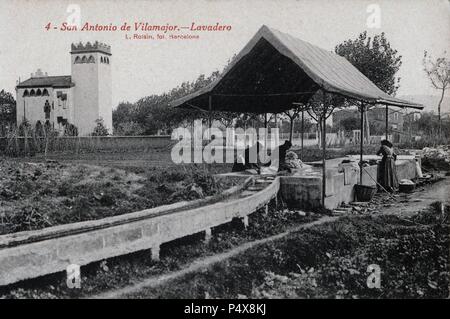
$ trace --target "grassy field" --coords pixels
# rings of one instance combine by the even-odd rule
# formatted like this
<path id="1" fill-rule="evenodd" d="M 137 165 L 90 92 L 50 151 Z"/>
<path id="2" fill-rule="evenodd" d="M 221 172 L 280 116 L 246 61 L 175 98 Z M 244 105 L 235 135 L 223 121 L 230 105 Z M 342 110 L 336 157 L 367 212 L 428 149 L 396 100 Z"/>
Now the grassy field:
<path id="1" fill-rule="evenodd" d="M 67 163 L 87 164 L 121 168 L 138 172 L 140 172 L 157 169 L 163 169 L 181 166 L 174 163 L 171 158 L 170 148 L 156 148 L 151 151 L 102 152 L 82 153 L 77 154 L 65 153 L 51 153 L 45 158 L 43 154 L 39 153 L 32 157 L 20 157 L 15 159 L 19 161 L 45 162 L 47 159 L 56 160 L 60 162 Z M 342 157 L 353 154 L 359 154 L 359 146 L 349 146 L 349 147 L 333 149 L 327 149 L 326 154 L 327 159 Z M 303 152 L 303 161 L 307 162 L 321 160 L 323 151 L 316 146 L 312 147 L 306 147 Z M 204 167 L 212 172 L 218 173 L 231 171 L 232 163 L 216 163 L 214 164 L 184 164 Z M 379 147 L 378 145 L 369 145 L 364 147 L 364 154 L 375 154 Z M 302 151 L 298 147 L 291 149 L 300 156 Z M 404 151 L 398 150 L 399 155 Z"/>
<path id="2" fill-rule="evenodd" d="M 130 172 L 139 173 L 149 173 L 159 171 L 162 169 L 181 169 L 194 167 L 203 169 L 213 173 L 230 172 L 232 164 L 177 164 L 173 163 L 169 149 L 155 149 L 150 152 L 107 152 L 87 153 L 73 154 L 61 153 L 49 154 L 46 159 L 43 154 L 37 154 L 33 157 L 21 158 L 17 158 L 18 161 L 25 162 L 44 162 L 48 159 L 57 161 L 61 163 L 70 164 L 85 164 L 117 168 L 123 169 Z"/>
<path id="3" fill-rule="evenodd" d="M 32 230 L 63 224 L 96 219 L 128 213 L 184 200 L 193 200 L 217 194 L 234 185 L 236 181 L 215 180 L 212 174 L 221 170 L 211 166 L 177 165 L 171 164 L 167 158 L 153 156 L 151 160 L 140 159 L 138 163 L 123 159 L 108 160 L 104 158 L 97 160 L 92 158 L 75 160 L 60 158 L 56 161 L 47 162 L 39 158 L 23 159 L 19 162 L 8 159 L 0 160 L 0 235 L 19 231 Z"/>
<path id="4" fill-rule="evenodd" d="M 408 218 L 387 215 L 354 217 L 346 217 L 294 233 L 282 239 L 253 248 L 240 255 L 217 264 L 205 271 L 192 273 L 183 277 L 154 288 L 144 288 L 137 292 L 127 295 L 128 298 L 337 298 L 445 298 L 449 296 L 450 257 L 449 206 L 442 214 L 439 208 L 441 204 L 435 204 L 426 211 Z M 369 274 L 367 270 L 372 263 L 380 267 L 381 287 L 368 288 L 367 281 Z"/>

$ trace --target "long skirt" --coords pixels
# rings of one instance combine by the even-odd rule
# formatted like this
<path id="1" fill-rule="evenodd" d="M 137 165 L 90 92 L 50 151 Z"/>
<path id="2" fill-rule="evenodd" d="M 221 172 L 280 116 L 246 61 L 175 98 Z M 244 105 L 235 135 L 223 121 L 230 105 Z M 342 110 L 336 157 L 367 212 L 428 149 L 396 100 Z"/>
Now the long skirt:
<path id="1" fill-rule="evenodd" d="M 392 192 L 398 188 L 398 181 L 395 163 L 394 159 L 391 157 L 384 157 L 380 162 L 378 166 L 378 183 L 384 188 L 388 191 Z"/>

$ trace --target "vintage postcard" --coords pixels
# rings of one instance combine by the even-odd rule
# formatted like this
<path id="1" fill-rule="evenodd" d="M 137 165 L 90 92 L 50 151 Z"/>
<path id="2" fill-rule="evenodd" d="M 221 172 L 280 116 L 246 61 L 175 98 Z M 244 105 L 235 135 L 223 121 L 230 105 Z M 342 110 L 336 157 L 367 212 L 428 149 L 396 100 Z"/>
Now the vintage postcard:
<path id="1" fill-rule="evenodd" d="M 450 2 L 446 0 L 328 0 L 240 1 L 236 0 L 148 1 L 118 0 L 1 0 L 0 13 L 0 299 L 181 299 L 172 310 L 175 317 L 194 316 L 208 317 L 275 316 L 280 307 L 273 299 L 290 299 L 294 308 L 303 299 L 447 299 L 450 295 L 450 234 L 449 230 L 450 156 Z"/>

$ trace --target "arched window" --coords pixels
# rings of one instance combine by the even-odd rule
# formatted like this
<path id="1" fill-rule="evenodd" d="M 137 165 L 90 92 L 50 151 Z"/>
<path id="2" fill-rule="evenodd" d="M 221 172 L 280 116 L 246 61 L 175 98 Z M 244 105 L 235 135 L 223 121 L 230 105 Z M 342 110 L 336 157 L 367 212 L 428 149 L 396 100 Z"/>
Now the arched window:
<path id="1" fill-rule="evenodd" d="M 49 94 L 47 89 L 45 89 L 42 91 L 42 95 L 45 96 L 49 96 Z"/>
<path id="2" fill-rule="evenodd" d="M 106 57 L 106 63 L 109 64 L 109 59 L 110 58 Z"/>
<path id="3" fill-rule="evenodd" d="M 87 63 L 87 57 L 85 56 L 83 56 L 81 60 L 81 63 Z"/>
<path id="4" fill-rule="evenodd" d="M 95 63 L 95 58 L 91 55 L 90 57 L 89 55 L 88 62 L 89 63 Z"/>
<path id="5" fill-rule="evenodd" d="M 31 89 L 30 94 L 30 96 L 35 96 L 36 94 L 34 90 L 35 89 Z"/>
<path id="6" fill-rule="evenodd" d="M 25 90 L 23 93 L 23 97 L 25 97 L 29 96 L 29 94 L 28 90 Z"/>
<path id="7" fill-rule="evenodd" d="M 100 62 L 103 63 L 104 63 L 104 61 L 103 57 L 101 57 Z"/>
<path id="8" fill-rule="evenodd" d="M 81 59 L 80 56 L 76 56 L 74 63 L 74 64 L 81 63 Z"/>
<path id="9" fill-rule="evenodd" d="M 36 94 L 36 96 L 41 96 L 42 94 L 42 93 L 40 89 L 37 89 Z"/>

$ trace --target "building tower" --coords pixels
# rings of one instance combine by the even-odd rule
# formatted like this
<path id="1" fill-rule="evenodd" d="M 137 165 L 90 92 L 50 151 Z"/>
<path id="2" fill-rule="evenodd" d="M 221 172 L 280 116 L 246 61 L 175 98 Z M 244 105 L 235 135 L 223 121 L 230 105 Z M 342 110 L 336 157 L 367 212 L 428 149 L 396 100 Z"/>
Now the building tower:
<path id="1" fill-rule="evenodd" d="M 87 135 L 93 132 L 96 125 L 96 120 L 102 119 L 103 123 L 110 133 L 112 133 L 112 111 L 111 64 L 111 47 L 105 44 L 97 42 L 92 44 L 88 41 L 85 45 L 81 43 L 71 45 L 71 75 L 72 81 L 75 85 L 74 90 L 74 123 L 77 127 L 80 135 Z"/>

